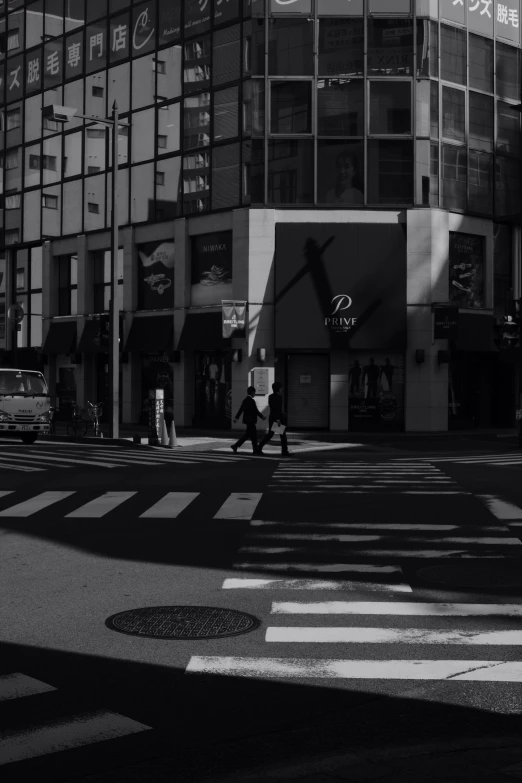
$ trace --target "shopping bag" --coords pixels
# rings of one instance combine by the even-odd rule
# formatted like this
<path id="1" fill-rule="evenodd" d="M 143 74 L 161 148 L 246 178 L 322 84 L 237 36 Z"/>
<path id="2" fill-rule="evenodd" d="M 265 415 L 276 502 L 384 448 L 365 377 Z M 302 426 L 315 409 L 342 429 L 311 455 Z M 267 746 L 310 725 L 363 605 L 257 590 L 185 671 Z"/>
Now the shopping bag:
<path id="1" fill-rule="evenodd" d="M 286 426 L 282 424 L 277 424 L 279 423 L 275 422 L 271 425 L 271 431 L 275 433 L 280 435 L 284 433 L 286 428 Z"/>

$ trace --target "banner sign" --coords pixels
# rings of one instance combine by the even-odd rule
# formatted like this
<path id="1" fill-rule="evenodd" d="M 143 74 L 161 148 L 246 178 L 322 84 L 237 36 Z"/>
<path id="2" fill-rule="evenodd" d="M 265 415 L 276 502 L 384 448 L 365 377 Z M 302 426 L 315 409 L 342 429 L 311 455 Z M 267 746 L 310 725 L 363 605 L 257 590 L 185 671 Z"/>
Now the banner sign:
<path id="1" fill-rule="evenodd" d="M 434 309 L 434 339 L 452 339 L 457 336 L 458 328 L 458 319 L 459 311 L 458 307 L 447 305 L 436 305 Z"/>
<path id="2" fill-rule="evenodd" d="M 139 263 L 138 308 L 142 310 L 165 309 L 174 307 L 174 242 L 161 241 L 138 245 L 138 252 Z"/>
<path id="3" fill-rule="evenodd" d="M 449 275 L 450 301 L 463 308 L 476 308 L 480 309 L 484 307 L 484 236 L 466 234 L 458 232 L 450 232 L 449 243 Z"/>
<path id="4" fill-rule="evenodd" d="M 246 324 L 246 301 L 236 301 L 222 300 L 222 335 L 225 339 L 234 336 L 243 336 Z"/>

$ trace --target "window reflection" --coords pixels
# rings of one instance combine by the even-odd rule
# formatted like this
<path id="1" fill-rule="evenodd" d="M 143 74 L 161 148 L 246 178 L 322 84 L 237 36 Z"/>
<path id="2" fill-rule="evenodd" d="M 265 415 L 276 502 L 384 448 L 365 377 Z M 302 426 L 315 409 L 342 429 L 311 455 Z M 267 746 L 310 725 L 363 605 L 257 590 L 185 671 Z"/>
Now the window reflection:
<path id="1" fill-rule="evenodd" d="M 419 19 L 417 22 L 417 66 L 416 70 L 417 76 L 438 77 L 438 23 L 425 19 Z"/>
<path id="2" fill-rule="evenodd" d="M 184 45 L 185 62 L 184 67 L 184 80 L 185 90 L 189 92 L 204 89 L 210 86 L 210 39 L 208 36 L 188 42 Z"/>
<path id="3" fill-rule="evenodd" d="M 155 179 L 156 187 L 156 220 L 172 220 L 180 214 L 180 190 L 181 156 L 162 159 L 156 163 L 156 175 Z"/>
<path id="4" fill-rule="evenodd" d="M 313 179 L 314 163 L 313 140 L 270 140 L 268 146 L 268 203 L 283 204 L 313 203 Z"/>
<path id="5" fill-rule="evenodd" d="M 233 138 L 238 135 L 238 87 L 236 86 L 214 92 L 214 106 L 213 110 L 214 124 L 214 130 L 213 141 L 219 141 Z"/>
<path id="6" fill-rule="evenodd" d="M 165 155 L 180 150 L 180 102 L 173 103 L 175 104 L 162 105 L 157 111 L 157 119 L 158 123 L 157 136 L 157 155 Z"/>
<path id="7" fill-rule="evenodd" d="M 367 164 L 368 176 L 368 202 L 372 204 L 392 204 L 401 203 L 410 204 L 413 200 L 413 142 L 409 141 L 381 140 L 368 140 L 368 160 Z"/>
<path id="8" fill-rule="evenodd" d="M 132 92 L 132 105 L 134 109 L 152 105 L 155 101 L 155 95 L 156 91 L 155 82 L 155 70 L 154 55 L 150 54 L 133 61 L 132 66 L 133 83 Z"/>
<path id="9" fill-rule="evenodd" d="M 520 211 L 520 180 L 518 167 L 513 165 L 513 161 L 508 158 L 497 156 L 495 166 L 495 214 L 499 217 L 510 217 L 518 219 Z"/>
<path id="10" fill-rule="evenodd" d="M 493 156 L 482 152 L 478 152 L 469 150 L 468 163 L 469 200 L 468 207 L 470 211 L 491 215 L 493 212 Z"/>
<path id="11" fill-rule="evenodd" d="M 63 188 L 63 235 L 78 234 L 82 232 L 82 219 L 83 217 L 81 208 L 82 200 L 82 193 L 83 185 L 82 180 L 76 180 L 72 182 L 65 182 Z"/>
<path id="12" fill-rule="evenodd" d="M 85 149 L 84 168 L 86 174 L 94 174 L 105 170 L 108 139 L 108 130 L 106 126 L 102 125 L 91 125 L 85 129 Z"/>
<path id="13" fill-rule="evenodd" d="M 494 63 L 493 46 L 493 42 L 481 36 L 469 34 L 469 86 L 481 90 L 488 92 L 493 92 L 493 69 Z"/>
<path id="14" fill-rule="evenodd" d="M 202 152 L 184 156 L 183 161 L 183 210 L 185 214 L 206 211 L 209 207 L 209 176 L 210 156 L 208 152 Z"/>
<path id="15" fill-rule="evenodd" d="M 313 38 L 314 26 L 307 19 L 297 20 L 281 18 L 269 20 L 268 41 L 268 64 L 269 74 L 273 75 L 304 76 L 313 74 Z"/>
<path id="16" fill-rule="evenodd" d="M 84 181 L 84 230 L 88 231 L 105 228 L 105 175 L 101 175 L 86 177 Z"/>
<path id="17" fill-rule="evenodd" d="M 354 206 L 364 204 L 364 148 L 362 142 L 319 141 L 318 146 L 318 203 L 349 205 Z"/>
<path id="18" fill-rule="evenodd" d="M 62 35 L 64 31 L 64 0 L 46 0 L 45 13 L 45 23 L 44 27 L 46 36 L 58 37 Z"/>
<path id="19" fill-rule="evenodd" d="M 356 18 L 319 19 L 319 76 L 341 76 L 362 75 L 364 71 L 364 20 Z"/>
<path id="20" fill-rule="evenodd" d="M 270 129 L 271 133 L 311 133 L 311 82 L 293 81 L 271 81 L 270 85 L 271 113 Z"/>
<path id="21" fill-rule="evenodd" d="M 467 169 L 467 156 L 465 148 L 446 145 L 442 145 L 442 193 L 441 206 L 447 209 L 466 210 Z"/>
<path id="22" fill-rule="evenodd" d="M 409 19 L 391 19 L 369 18 L 368 23 L 368 44 L 367 67 L 369 74 L 405 75 L 413 72 L 413 21 Z"/>
<path id="23" fill-rule="evenodd" d="M 213 57 L 212 64 L 213 68 L 212 81 L 214 85 L 224 84 L 230 81 L 234 81 L 240 78 L 241 52 L 241 44 L 240 25 L 235 25 L 215 32 L 213 38 Z"/>
<path id="24" fill-rule="evenodd" d="M 474 148 L 489 151 L 493 149 L 494 119 L 493 98 L 479 93 L 469 91 L 469 145 Z"/>
<path id="25" fill-rule="evenodd" d="M 64 85 L 64 104 L 77 109 L 78 113 L 83 114 L 84 98 L 84 83 L 83 79 L 79 79 Z M 84 121 L 74 116 L 67 124 L 67 129 L 69 130 L 76 127 L 81 127 Z"/>
<path id="26" fill-rule="evenodd" d="M 134 113 L 132 117 L 132 162 L 139 162 L 153 158 L 155 146 L 154 141 L 154 120 L 155 110 L 151 108 L 144 111 Z"/>
<path id="27" fill-rule="evenodd" d="M 107 89 L 106 84 L 107 76 L 107 72 L 101 72 L 87 77 L 85 81 L 85 113 L 90 116 L 102 118 L 107 118 L 107 113 L 106 103 L 107 99 Z"/>
<path id="28" fill-rule="evenodd" d="M 497 42 L 496 47 L 496 92 L 499 96 L 519 101 L 520 97 L 521 84 L 520 79 L 520 50 L 511 46 Z"/>
<path id="29" fill-rule="evenodd" d="M 235 144 L 218 147 L 214 149 L 212 157 L 212 208 L 215 209 L 238 206 L 240 197 L 239 191 L 240 185 L 240 144 Z"/>
<path id="30" fill-rule="evenodd" d="M 362 80 L 327 79 L 318 81 L 318 135 L 361 136 L 364 132 L 364 88 Z"/>
<path id="31" fill-rule="evenodd" d="M 442 93 L 442 133 L 444 138 L 465 142 L 465 102 L 466 94 L 464 91 L 449 87 L 443 86 Z"/>
<path id="32" fill-rule="evenodd" d="M 85 23 L 84 0 L 65 0 L 65 28 L 66 32 L 77 28 Z"/>
<path id="33" fill-rule="evenodd" d="M 154 220 L 154 192 L 155 188 L 154 179 L 154 163 L 149 163 L 145 165 L 132 167 L 131 172 L 131 222 L 141 222 Z"/>
<path id="34" fill-rule="evenodd" d="M 108 107 L 112 112 L 112 107 L 115 100 L 117 101 L 120 114 L 127 113 L 130 109 L 130 63 L 127 62 L 118 66 L 114 67 L 109 70 L 108 83 Z"/>
<path id="35" fill-rule="evenodd" d="M 466 57 L 466 31 L 442 24 L 440 25 L 441 47 L 441 77 L 443 80 L 465 85 L 467 68 Z"/>
<path id="36" fill-rule="evenodd" d="M 40 184 L 41 152 L 41 148 L 40 144 L 25 146 L 24 184 L 26 188 L 36 186 Z"/>
<path id="37" fill-rule="evenodd" d="M 156 97 L 156 101 L 169 100 L 181 96 L 181 72 L 182 50 L 181 46 L 173 46 L 169 48 L 161 50 L 155 55 L 157 84 Z"/>
<path id="38" fill-rule="evenodd" d="M 206 92 L 198 95 L 186 98 L 184 102 L 183 120 L 184 126 L 184 149 L 208 146 L 210 142 L 210 93 Z M 160 144 L 160 138 L 158 138 L 158 147 Z"/>
<path id="39" fill-rule="evenodd" d="M 42 190 L 42 234 L 57 237 L 61 235 L 61 185 L 53 185 L 47 187 Z"/>
<path id="40" fill-rule="evenodd" d="M 44 185 L 50 184 L 61 180 L 62 162 L 62 136 L 56 136 L 43 141 L 42 168 L 42 181 Z"/>
<path id="41" fill-rule="evenodd" d="M 497 151 L 505 154 L 518 156 L 520 153 L 520 108 L 508 104 L 501 101 L 497 101 Z"/>

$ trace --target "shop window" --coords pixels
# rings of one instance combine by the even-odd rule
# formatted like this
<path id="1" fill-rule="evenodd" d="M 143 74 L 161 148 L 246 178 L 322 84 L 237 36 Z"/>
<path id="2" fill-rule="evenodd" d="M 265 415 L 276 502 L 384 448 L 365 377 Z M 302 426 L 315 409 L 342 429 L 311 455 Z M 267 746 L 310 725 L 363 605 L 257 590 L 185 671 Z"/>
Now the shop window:
<path id="1" fill-rule="evenodd" d="M 325 204 L 338 204 L 346 206 L 360 206 L 364 204 L 364 147 L 362 142 L 324 141 L 318 141 L 317 162 L 318 186 L 318 203 Z"/>
<path id="2" fill-rule="evenodd" d="M 368 203 L 375 204 L 408 204 L 413 203 L 413 142 L 405 140 L 368 140 L 368 160 L 367 164 L 368 174 Z"/>
<path id="3" fill-rule="evenodd" d="M 494 123 L 494 115 L 493 98 L 479 93 L 469 91 L 469 146 L 476 149 L 481 149 L 487 151 L 493 151 Z"/>
<path id="4" fill-rule="evenodd" d="M 443 24 L 440 25 L 441 45 L 441 76 L 442 80 L 464 85 L 466 84 L 466 72 L 467 68 L 466 55 L 466 31 Z"/>
<path id="5" fill-rule="evenodd" d="M 320 76 L 327 77 L 364 75 L 364 20 L 360 18 L 324 18 L 319 20 L 319 45 L 318 72 Z"/>
<path id="6" fill-rule="evenodd" d="M 470 33 L 469 38 L 469 87 L 491 93 L 493 92 L 493 68 L 494 64 L 493 41 L 483 37 Z"/>
<path id="7" fill-rule="evenodd" d="M 387 135 L 408 134 L 412 133 L 411 122 L 411 82 L 371 81 L 369 85 L 370 95 L 370 133 Z"/>
<path id="8" fill-rule="evenodd" d="M 444 209 L 465 211 L 466 207 L 467 177 L 467 155 L 466 148 L 447 145 L 442 145 L 442 194 L 441 205 Z"/>
<path id="9" fill-rule="evenodd" d="M 313 53 L 313 40 L 314 26 L 306 18 L 297 20 L 281 18 L 269 20 L 268 41 L 268 66 L 270 75 L 287 76 L 303 76 L 312 75 L 314 62 Z"/>
<path id="10" fill-rule="evenodd" d="M 288 204 L 313 203 L 313 183 L 314 157 L 313 142 L 306 140 L 287 140 L 269 140 L 268 151 L 268 203 L 277 204 Z"/>
<path id="11" fill-rule="evenodd" d="M 464 142 L 465 140 L 465 101 L 466 95 L 465 91 L 445 86 L 442 87 L 442 134 L 444 138 Z"/>
<path id="12" fill-rule="evenodd" d="M 520 101 L 521 86 L 520 73 L 521 64 L 520 59 L 520 50 L 512 46 L 501 43 L 497 41 L 496 46 L 496 93 L 498 96 L 515 100 Z"/>
<path id="13" fill-rule="evenodd" d="M 368 18 L 368 43 L 367 66 L 368 74 L 379 75 L 408 75 L 413 73 L 413 28 L 411 19 L 394 19 Z"/>
<path id="14" fill-rule="evenodd" d="M 501 101 L 497 101 L 497 151 L 503 154 L 518 156 L 520 155 L 520 107 L 510 105 Z"/>
<path id="15" fill-rule="evenodd" d="M 238 126 L 239 94 L 238 87 L 236 86 L 214 92 L 214 105 L 213 109 L 214 125 L 213 141 L 220 141 L 237 137 L 238 133 Z"/>
<path id="16" fill-rule="evenodd" d="M 416 76 L 438 77 L 438 23 L 425 19 L 417 19 L 417 59 Z"/>
<path id="17" fill-rule="evenodd" d="M 270 132 L 275 134 L 280 133 L 290 134 L 311 133 L 311 82 L 305 81 L 271 81 L 270 86 Z"/>
<path id="18" fill-rule="evenodd" d="M 240 196 L 240 146 L 238 143 L 214 148 L 212 156 L 212 209 L 218 209 L 239 206 Z"/>
<path id="19" fill-rule="evenodd" d="M 231 81 L 235 81 L 240 78 L 241 56 L 241 44 L 240 25 L 234 25 L 214 32 L 213 41 L 213 58 L 212 63 L 213 67 L 212 78 L 213 85 L 220 85 Z"/>
<path id="20" fill-rule="evenodd" d="M 317 131 L 319 135 L 350 136 L 362 136 L 364 132 L 364 86 L 362 80 L 333 79 L 319 79 L 317 86 L 317 98 L 318 126 Z"/>
<path id="21" fill-rule="evenodd" d="M 469 211 L 489 215 L 493 214 L 493 155 L 473 150 L 469 150 L 468 159 L 468 178 L 469 198 L 468 207 Z"/>

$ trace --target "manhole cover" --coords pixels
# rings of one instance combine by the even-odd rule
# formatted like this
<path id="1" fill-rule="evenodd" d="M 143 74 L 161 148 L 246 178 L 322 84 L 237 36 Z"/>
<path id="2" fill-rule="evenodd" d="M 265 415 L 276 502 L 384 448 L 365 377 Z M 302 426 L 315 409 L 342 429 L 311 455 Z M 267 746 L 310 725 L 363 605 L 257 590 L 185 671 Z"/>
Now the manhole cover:
<path id="1" fill-rule="evenodd" d="M 133 609 L 113 615 L 106 620 L 106 624 L 110 629 L 126 634 L 159 639 L 209 639 L 234 636 L 250 632 L 260 626 L 260 621 L 253 616 L 236 610 L 210 607 L 190 606 L 163 606 Z"/>
<path id="2" fill-rule="evenodd" d="M 522 575 L 516 571 L 497 566 L 474 565 L 449 565 L 443 566 L 425 567 L 416 572 L 418 577 L 430 583 L 448 585 L 459 587 L 507 587 L 522 586 Z"/>

